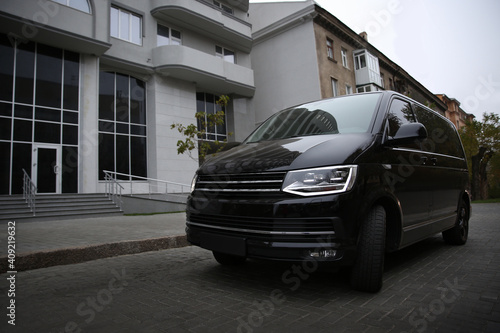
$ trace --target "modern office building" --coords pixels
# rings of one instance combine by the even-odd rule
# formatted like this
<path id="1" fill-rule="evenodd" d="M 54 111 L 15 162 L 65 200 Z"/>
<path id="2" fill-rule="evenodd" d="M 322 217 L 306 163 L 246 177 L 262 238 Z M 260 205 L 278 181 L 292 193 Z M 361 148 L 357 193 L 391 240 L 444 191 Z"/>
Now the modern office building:
<path id="1" fill-rule="evenodd" d="M 104 170 L 120 173 L 119 178 L 134 180 L 133 176 L 147 177 L 189 184 L 198 164 L 186 155 L 177 155 L 176 142 L 183 137 L 169 126 L 174 123 L 195 124 L 196 111 L 214 112 L 216 99 L 221 93 L 232 98 L 226 109 L 226 125 L 207 129 L 210 139 L 225 139 L 228 132 L 234 132 L 236 140 L 253 129 L 255 121 L 247 105 L 255 91 L 254 76 L 250 60 L 252 30 L 247 15 L 249 2 L 241 0 L 220 1 L 204 0 L 23 0 L 1 0 L 0 5 L 0 173 L 0 194 L 22 194 L 23 168 L 38 186 L 38 193 L 98 193 L 104 191 Z"/>

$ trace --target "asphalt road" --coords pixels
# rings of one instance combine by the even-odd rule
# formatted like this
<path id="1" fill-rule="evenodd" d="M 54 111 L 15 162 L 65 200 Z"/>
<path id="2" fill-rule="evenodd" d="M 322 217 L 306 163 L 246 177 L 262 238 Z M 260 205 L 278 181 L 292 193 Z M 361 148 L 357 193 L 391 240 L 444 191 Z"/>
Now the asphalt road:
<path id="1" fill-rule="evenodd" d="M 448 246 L 439 235 L 386 257 L 386 270 L 383 289 L 377 294 L 360 293 L 350 289 L 347 275 L 312 262 L 299 264 L 248 261 L 246 265 L 232 268 L 218 265 L 209 252 L 195 247 L 189 247 L 102 259 L 78 264 L 45 268 L 16 273 L 14 282 L 9 274 L 0 275 L 1 302 L 0 332 L 283 332 L 500 332 L 500 204 L 475 204 L 473 208 L 469 241 L 465 246 Z M 15 326 L 10 324 L 13 312 Z M 15 307 L 12 313 L 12 299 Z"/>

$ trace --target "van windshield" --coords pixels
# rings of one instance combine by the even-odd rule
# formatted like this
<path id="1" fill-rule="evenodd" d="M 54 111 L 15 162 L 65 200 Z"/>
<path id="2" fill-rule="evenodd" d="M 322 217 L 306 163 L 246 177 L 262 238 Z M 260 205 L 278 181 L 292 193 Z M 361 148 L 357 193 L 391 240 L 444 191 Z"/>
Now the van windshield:
<path id="1" fill-rule="evenodd" d="M 368 132 L 371 123 L 381 94 L 377 93 L 372 93 L 368 94 L 358 94 L 339 97 L 305 104 L 278 112 L 267 120 L 244 141 L 248 143 L 270 140 L 282 139 L 305 136 L 333 134 L 364 133 Z"/>

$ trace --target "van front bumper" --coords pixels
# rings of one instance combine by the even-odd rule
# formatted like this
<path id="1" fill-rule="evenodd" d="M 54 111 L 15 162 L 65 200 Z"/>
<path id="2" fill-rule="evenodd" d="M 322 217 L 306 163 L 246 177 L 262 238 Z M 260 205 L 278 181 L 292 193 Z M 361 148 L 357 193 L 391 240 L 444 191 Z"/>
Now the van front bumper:
<path id="1" fill-rule="evenodd" d="M 258 202 L 258 206 L 248 207 L 250 201 L 226 199 L 202 203 L 193 197 L 188 200 L 187 219 L 186 227 L 187 239 L 190 243 L 215 252 L 219 252 L 244 257 L 264 259 L 292 261 L 300 261 L 314 258 L 322 261 L 337 262 L 349 265 L 354 261 L 356 246 L 356 241 L 350 235 L 354 234 L 357 209 L 348 206 L 352 200 L 345 200 L 345 205 L 340 204 L 342 197 L 337 194 L 314 199 L 302 198 L 265 202 L 267 200 L 251 201 L 253 203 Z"/>

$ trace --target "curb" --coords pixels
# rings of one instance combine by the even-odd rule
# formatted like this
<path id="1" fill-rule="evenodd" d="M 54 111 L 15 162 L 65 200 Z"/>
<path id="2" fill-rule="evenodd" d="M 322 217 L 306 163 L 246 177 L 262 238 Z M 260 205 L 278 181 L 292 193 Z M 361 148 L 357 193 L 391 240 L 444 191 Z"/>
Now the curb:
<path id="1" fill-rule="evenodd" d="M 81 247 L 68 248 L 16 254 L 15 261 L 15 269 L 17 272 L 60 265 L 74 264 L 99 259 L 129 254 L 134 254 L 151 251 L 155 251 L 174 248 L 185 247 L 190 245 L 187 241 L 186 235 L 172 236 L 150 239 L 127 241 L 112 243 L 93 245 Z M 7 255 L 0 257 L 0 274 L 12 271 L 8 267 Z"/>

